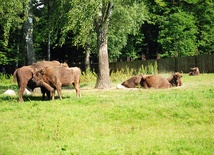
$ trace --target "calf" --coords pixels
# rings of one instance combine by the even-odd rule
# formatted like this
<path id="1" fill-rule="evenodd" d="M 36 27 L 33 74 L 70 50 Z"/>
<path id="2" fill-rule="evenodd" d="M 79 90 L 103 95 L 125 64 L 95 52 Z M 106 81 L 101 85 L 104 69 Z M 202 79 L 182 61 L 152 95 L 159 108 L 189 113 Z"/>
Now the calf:
<path id="1" fill-rule="evenodd" d="M 36 71 L 34 75 L 33 76 L 33 80 L 37 85 L 38 86 L 44 86 L 46 89 L 47 84 L 57 90 L 60 100 L 62 100 L 61 89 L 62 86 L 68 86 L 72 84 L 73 84 L 76 91 L 76 95 L 79 96 L 80 96 L 80 78 L 81 72 L 79 68 L 77 67 L 70 67 L 72 68 L 61 66 L 57 66 L 55 67 L 48 67 L 43 69 L 41 68 L 40 70 Z M 53 89 L 52 94 L 52 99 L 53 101 L 55 96 L 55 92 Z"/>

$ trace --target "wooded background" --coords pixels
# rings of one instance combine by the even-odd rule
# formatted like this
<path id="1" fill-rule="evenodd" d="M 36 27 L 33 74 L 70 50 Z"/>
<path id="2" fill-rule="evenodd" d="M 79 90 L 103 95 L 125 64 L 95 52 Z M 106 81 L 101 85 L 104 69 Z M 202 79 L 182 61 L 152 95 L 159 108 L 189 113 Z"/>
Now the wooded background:
<path id="1" fill-rule="evenodd" d="M 143 64 L 143 66 L 147 66 L 150 64 L 155 65 L 156 62 L 157 64 L 159 73 L 168 72 L 178 71 L 180 72 L 189 73 L 191 67 L 198 67 L 201 73 L 214 73 L 214 54 L 210 54 L 208 55 L 190 56 L 186 57 L 166 58 L 161 59 L 145 60 L 141 60 L 125 62 L 116 62 L 110 63 L 110 69 L 111 71 L 115 71 L 127 68 L 132 69 L 138 70 L 140 69 Z"/>

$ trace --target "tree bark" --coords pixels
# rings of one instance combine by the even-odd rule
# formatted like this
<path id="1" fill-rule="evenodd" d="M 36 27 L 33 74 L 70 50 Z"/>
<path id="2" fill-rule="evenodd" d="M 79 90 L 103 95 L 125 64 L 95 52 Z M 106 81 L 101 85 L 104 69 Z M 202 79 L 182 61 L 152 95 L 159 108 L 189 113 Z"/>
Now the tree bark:
<path id="1" fill-rule="evenodd" d="M 26 22 L 24 24 L 24 34 L 26 42 L 26 46 L 25 47 L 27 56 L 26 60 L 28 66 L 29 65 L 35 62 L 36 61 L 34 49 L 33 44 L 33 16 L 32 9 L 33 5 L 32 4 L 32 0 L 30 0 L 29 3 L 28 14 L 28 18 Z"/>
<path id="2" fill-rule="evenodd" d="M 86 45 L 85 50 L 85 69 L 86 73 L 89 71 L 90 67 L 90 47 L 89 49 L 88 45 Z"/>
<path id="3" fill-rule="evenodd" d="M 109 71 L 109 66 L 108 49 L 107 45 L 108 41 L 108 31 L 109 21 L 111 13 L 112 7 L 112 3 L 110 2 L 108 2 L 104 8 L 102 4 L 100 6 L 98 18 L 97 28 L 98 44 L 97 42 L 98 48 L 98 74 L 97 81 L 95 87 L 96 88 L 102 89 L 106 89 L 111 88 L 111 85 Z M 103 11 L 104 10 L 106 11 Z"/>

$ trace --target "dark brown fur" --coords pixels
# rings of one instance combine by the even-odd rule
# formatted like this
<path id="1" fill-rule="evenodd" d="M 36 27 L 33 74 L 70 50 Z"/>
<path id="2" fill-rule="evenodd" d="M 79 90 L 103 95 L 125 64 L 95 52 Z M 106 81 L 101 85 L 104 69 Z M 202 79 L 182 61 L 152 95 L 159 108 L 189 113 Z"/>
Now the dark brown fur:
<path id="1" fill-rule="evenodd" d="M 43 68 L 49 66 L 58 66 L 61 64 L 57 61 L 42 61 L 28 66 L 24 66 L 19 68 L 15 70 L 13 74 L 14 78 L 14 82 L 17 82 L 19 87 L 18 94 L 19 98 L 19 102 L 23 102 L 23 93 L 25 89 L 27 86 L 31 89 L 33 90 L 33 89 L 38 86 L 35 85 L 37 84 L 33 82 L 32 79 L 34 73 L 37 67 L 38 68 Z M 46 92 L 47 94 L 50 98 L 50 92 L 45 89 L 42 87 L 41 86 L 41 90 L 43 94 L 43 99 Z"/>
<path id="2" fill-rule="evenodd" d="M 190 68 L 191 71 L 189 73 L 190 76 L 200 75 L 200 72 L 198 67 L 193 67 L 195 68 Z"/>
<path id="3" fill-rule="evenodd" d="M 168 78 L 167 79 L 171 85 L 172 86 L 181 86 L 182 85 L 182 81 L 181 80 L 182 76 L 181 73 L 177 72 L 174 73 Z"/>
<path id="4" fill-rule="evenodd" d="M 60 99 L 62 99 L 61 91 L 61 87 L 64 86 L 68 86 L 72 84 L 74 85 L 76 91 L 76 95 L 79 96 L 80 96 L 80 78 L 81 72 L 79 68 L 78 67 L 74 67 L 68 68 L 70 67 L 57 66 L 59 67 L 48 67 L 36 72 L 33 77 L 33 81 L 37 83 L 37 85 L 44 85 L 44 83 L 49 85 L 57 90 L 58 94 Z M 54 100 L 55 92 L 56 91 L 52 91 L 52 100 Z"/>
<path id="5" fill-rule="evenodd" d="M 127 88 L 134 88 L 140 85 L 140 80 L 141 82 L 142 75 L 135 75 L 137 76 L 133 76 L 127 80 L 122 83 L 121 85 L 125 86 Z"/>

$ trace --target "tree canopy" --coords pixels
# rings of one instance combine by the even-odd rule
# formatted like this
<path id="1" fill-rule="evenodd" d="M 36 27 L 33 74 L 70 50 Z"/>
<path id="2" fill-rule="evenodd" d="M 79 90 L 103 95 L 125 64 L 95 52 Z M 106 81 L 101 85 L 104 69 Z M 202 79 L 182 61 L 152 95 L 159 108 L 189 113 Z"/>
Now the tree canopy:
<path id="1" fill-rule="evenodd" d="M 108 28 L 106 34 L 107 42 L 108 61 L 116 61 L 125 57 L 130 57 L 131 60 L 140 59 L 142 54 L 145 54 L 147 59 L 167 57 L 173 57 L 190 56 L 202 54 L 210 54 L 214 53 L 214 25 L 213 21 L 214 17 L 214 2 L 211 0 L 183 0 L 185 1 L 175 0 L 171 1 L 167 0 L 91 0 L 63 0 L 59 1 L 55 0 L 32 0 L 32 7 L 31 9 L 33 17 L 33 44 L 37 60 L 48 59 L 48 48 L 51 54 L 51 59 L 58 59 L 61 61 L 79 61 L 83 64 L 85 58 L 85 54 L 89 54 L 88 59 L 98 62 L 99 53 L 98 34 L 98 28 L 99 14 L 102 13 L 102 27 L 108 22 Z M 26 44 L 24 36 L 24 23 L 27 21 L 29 8 L 29 1 L 19 0 L 15 1 L 9 0 L 6 1 L 0 0 L 2 5 L 0 7 L 0 30 L 1 35 L 0 40 L 0 54 L 1 60 L 0 65 L 15 65 L 13 63 L 26 64 L 25 56 L 27 58 L 26 48 Z M 111 9 L 110 14 L 108 14 L 109 4 L 111 4 Z M 102 5 L 101 12 L 99 10 Z"/>

